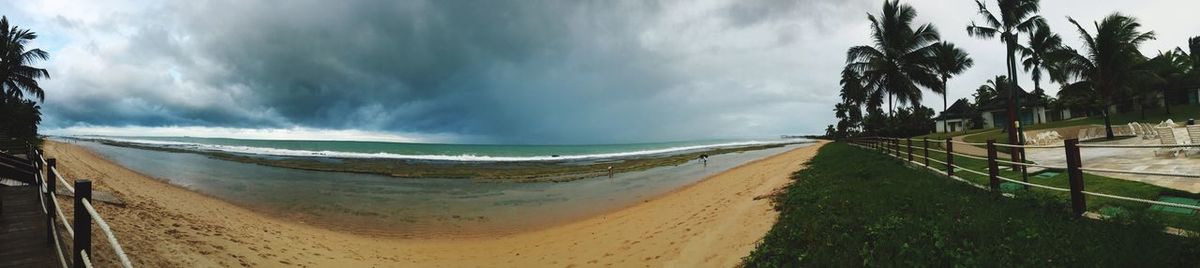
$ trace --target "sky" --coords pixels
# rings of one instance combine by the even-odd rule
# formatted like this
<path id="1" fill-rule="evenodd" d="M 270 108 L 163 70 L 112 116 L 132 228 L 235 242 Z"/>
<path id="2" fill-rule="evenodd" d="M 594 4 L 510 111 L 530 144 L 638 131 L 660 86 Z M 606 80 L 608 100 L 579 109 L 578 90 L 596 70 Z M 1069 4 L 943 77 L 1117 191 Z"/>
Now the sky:
<path id="1" fill-rule="evenodd" d="M 54 134 L 165 135 L 298 139 L 354 139 L 423 142 L 557 144 L 638 142 L 775 136 L 785 134 L 819 134 L 834 120 L 831 109 L 838 100 L 838 80 L 847 47 L 869 43 L 867 13 L 878 13 L 883 1 L 844 0 L 526 1 L 314 1 L 197 0 L 193 1 L 130 1 L 0 0 L 0 11 L 15 24 L 40 33 L 33 45 L 51 53 L 51 59 L 38 65 L 49 70 L 52 78 L 41 82 L 46 92 L 42 130 Z M 1079 47 L 1079 34 L 1065 19 L 1070 15 L 1087 26 L 1116 10 L 1135 17 L 1160 37 L 1142 47 L 1147 54 L 1185 45 L 1187 37 L 1200 35 L 1200 18 L 1187 13 L 1200 8 L 1200 2 L 1155 0 L 1131 1 L 1045 0 L 1041 13 L 1070 46 Z M 933 23 L 944 37 L 972 54 L 977 66 L 950 81 L 950 100 L 968 97 L 978 85 L 1004 71 L 1001 42 L 967 37 L 964 27 L 979 16 L 973 0 L 901 1 L 916 7 L 918 23 Z M 924 105 L 940 109 L 940 97 L 926 91 Z M 1023 74 L 1021 84 L 1032 89 L 1032 82 Z M 1058 85 L 1046 85 L 1048 93 L 1056 93 Z"/>

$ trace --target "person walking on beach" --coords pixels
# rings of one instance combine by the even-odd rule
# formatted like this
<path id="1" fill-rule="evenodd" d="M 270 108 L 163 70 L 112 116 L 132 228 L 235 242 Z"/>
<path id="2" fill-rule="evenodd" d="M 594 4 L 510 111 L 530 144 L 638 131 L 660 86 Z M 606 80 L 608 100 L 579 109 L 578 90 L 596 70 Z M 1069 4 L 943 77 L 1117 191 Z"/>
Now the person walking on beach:
<path id="1" fill-rule="evenodd" d="M 612 178 L 613 176 L 613 168 L 612 166 L 608 166 L 607 169 L 608 174 L 609 178 Z"/>
<path id="2" fill-rule="evenodd" d="M 703 163 L 704 167 L 708 166 L 707 165 L 707 160 L 709 156 L 706 154 L 701 154 L 698 159 Z"/>

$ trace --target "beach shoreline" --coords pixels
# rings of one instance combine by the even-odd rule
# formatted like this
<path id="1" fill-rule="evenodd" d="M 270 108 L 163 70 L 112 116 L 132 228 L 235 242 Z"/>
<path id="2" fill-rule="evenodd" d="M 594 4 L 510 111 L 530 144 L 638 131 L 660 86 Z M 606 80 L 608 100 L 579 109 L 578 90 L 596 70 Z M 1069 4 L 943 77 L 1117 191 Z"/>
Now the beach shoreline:
<path id="1" fill-rule="evenodd" d="M 554 266 L 644 263 L 659 266 L 698 261 L 697 265 L 720 263 L 722 267 L 735 264 L 773 224 L 775 214 L 765 196 L 790 181 L 788 177 L 813 155 L 823 142 L 757 160 L 626 208 L 564 224 L 526 232 L 493 236 L 442 238 L 396 238 L 367 233 L 337 231 L 287 219 L 270 216 L 143 175 L 115 164 L 79 146 L 51 141 L 45 145 L 46 154 L 59 159 L 59 169 L 68 178 L 92 178 L 98 190 L 112 192 L 126 202 L 124 207 L 101 205 L 97 207 L 114 228 L 134 262 L 140 266 L 370 266 L 407 265 L 434 266 Z M 97 246 L 97 261 L 110 264 L 113 260 L 102 246 Z M 739 253 L 720 251 L 729 249 L 712 243 L 737 245 Z M 693 255 L 717 252 L 716 257 Z M 727 193 L 731 189 L 744 189 L 734 193 Z M 729 228 L 711 228 L 718 224 Z"/>
<path id="2" fill-rule="evenodd" d="M 68 138 L 114 146 L 156 151 L 197 154 L 216 159 L 234 162 L 311 171 L 339 172 L 388 176 L 396 178 L 432 178 L 469 179 L 485 182 L 564 182 L 630 172 L 635 172 L 658 167 L 679 165 L 696 159 L 702 155 L 716 155 L 777 148 L 790 145 L 812 143 L 807 141 L 706 148 L 680 152 L 582 160 L 491 161 L 438 161 L 375 157 L 371 158 L 277 156 L 234 153 L 222 151 L 189 149 L 155 146 L 116 140 L 83 138 Z"/>

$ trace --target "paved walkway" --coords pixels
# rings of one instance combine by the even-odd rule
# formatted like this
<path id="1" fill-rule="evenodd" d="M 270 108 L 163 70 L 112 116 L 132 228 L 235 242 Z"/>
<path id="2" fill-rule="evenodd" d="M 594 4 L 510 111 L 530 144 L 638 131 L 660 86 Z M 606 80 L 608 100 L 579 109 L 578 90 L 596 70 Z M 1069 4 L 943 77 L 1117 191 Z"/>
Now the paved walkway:
<path id="1" fill-rule="evenodd" d="M 1081 148 L 1081 161 L 1084 167 L 1125 170 L 1174 173 L 1179 174 L 1200 174 L 1200 155 L 1192 149 L 1193 153 L 1186 157 L 1181 156 L 1177 157 L 1155 156 L 1155 151 L 1163 149 L 1143 148 Z M 1164 176 L 1155 176 L 1094 172 L 1089 173 L 1110 177 L 1142 182 L 1169 188 L 1196 193 L 1200 193 L 1200 179 Z M 1066 166 L 1065 153 L 1060 147 L 1052 149 L 1027 149 L 1027 158 L 1039 164 L 1057 166 Z M 1160 144 L 1159 139 L 1145 140 L 1136 137 L 1114 141 L 1098 142 L 1088 144 Z"/>

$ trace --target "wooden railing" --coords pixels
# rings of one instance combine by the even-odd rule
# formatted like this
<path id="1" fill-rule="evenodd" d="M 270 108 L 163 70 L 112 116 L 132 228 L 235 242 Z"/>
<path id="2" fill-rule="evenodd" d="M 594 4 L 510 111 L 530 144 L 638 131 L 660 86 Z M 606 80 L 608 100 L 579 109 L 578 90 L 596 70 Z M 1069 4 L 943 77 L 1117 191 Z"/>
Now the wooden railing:
<path id="1" fill-rule="evenodd" d="M 57 257 L 61 266 L 78 268 L 92 267 L 92 230 L 93 224 L 101 230 L 114 254 L 122 267 L 129 268 L 133 266 L 111 228 L 92 204 L 92 181 L 85 179 L 78 179 L 73 182 L 74 187 L 63 178 L 56 167 L 56 159 L 52 158 L 47 159 L 43 157 L 42 152 L 28 145 L 30 164 L 38 170 L 34 176 L 43 211 L 46 215 L 47 233 L 47 239 L 54 248 Z M 64 190 L 73 194 L 73 214 L 72 221 L 68 222 L 55 195 L 60 182 Z M 65 238 L 71 242 L 70 247 L 61 241 Z M 71 262 L 67 261 L 67 256 L 71 256 Z"/>
<path id="2" fill-rule="evenodd" d="M 1174 145 L 1103 145 L 1093 144 L 1083 145 L 1076 139 L 1065 140 L 1063 145 L 1017 145 L 998 143 L 994 140 L 989 140 L 985 143 L 971 143 L 949 139 L 934 141 L 932 147 L 929 139 L 922 139 L 917 148 L 924 153 L 916 155 L 924 161 L 914 161 L 914 144 L 912 138 L 906 139 L 878 137 L 848 139 L 849 143 L 855 146 L 879 151 L 884 154 L 941 172 L 930 164 L 931 161 L 945 167 L 945 176 L 985 190 L 1001 193 L 1000 187 L 1003 180 L 1025 186 L 1069 193 L 1073 214 L 1080 216 L 1086 213 L 1086 196 L 1094 196 L 1148 204 L 1200 210 L 1200 206 L 1174 203 L 1086 191 L 1083 171 L 1133 174 L 1189 178 L 1200 178 L 1200 174 L 1193 174 L 1088 168 L 1082 166 L 1080 148 L 1177 148 L 1200 147 L 1200 144 Z M 1053 166 L 997 159 L 999 147 L 1009 148 L 1018 153 L 1027 148 L 1039 148 L 1046 149 L 1063 148 L 1067 166 Z M 1067 171 L 1069 188 L 1065 188 L 1029 183 L 1027 179 L 1017 180 L 1000 176 L 1000 164 L 1012 165 L 1015 170 L 1020 169 L 1023 177 L 1027 176 L 1026 168 L 1033 167 Z M 987 172 L 969 169 L 955 164 L 954 157 L 960 157 L 987 161 Z M 954 145 L 983 146 L 987 151 L 987 157 L 976 156 L 955 152 Z M 988 185 L 984 186 L 956 176 L 956 170 L 988 177 Z M 929 152 L 944 153 L 945 157 L 940 159 Z"/>

